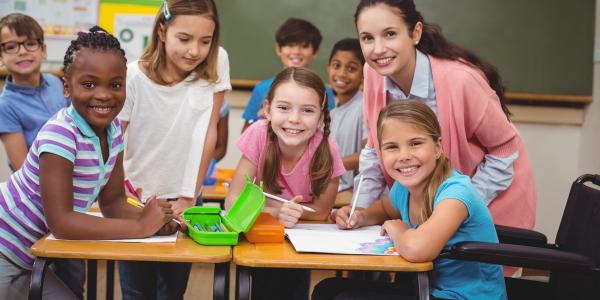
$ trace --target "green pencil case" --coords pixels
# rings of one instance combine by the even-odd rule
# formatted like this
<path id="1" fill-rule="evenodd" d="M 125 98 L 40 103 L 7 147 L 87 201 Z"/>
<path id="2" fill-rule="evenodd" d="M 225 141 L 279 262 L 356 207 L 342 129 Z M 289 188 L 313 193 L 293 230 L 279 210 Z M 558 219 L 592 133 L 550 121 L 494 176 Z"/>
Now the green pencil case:
<path id="1" fill-rule="evenodd" d="M 196 243 L 204 245 L 237 245 L 239 233 L 247 232 L 251 228 L 265 205 L 265 197 L 263 193 L 262 186 L 254 185 L 246 175 L 246 184 L 235 203 L 225 216 L 221 216 L 221 209 L 218 207 L 193 207 L 189 208 L 184 211 L 183 217 L 187 222 L 189 235 Z"/>

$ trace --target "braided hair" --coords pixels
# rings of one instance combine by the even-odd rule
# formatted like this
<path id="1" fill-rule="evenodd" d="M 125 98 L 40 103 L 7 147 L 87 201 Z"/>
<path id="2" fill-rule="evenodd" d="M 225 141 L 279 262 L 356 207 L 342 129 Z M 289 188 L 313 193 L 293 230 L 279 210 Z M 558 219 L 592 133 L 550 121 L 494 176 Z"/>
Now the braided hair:
<path id="1" fill-rule="evenodd" d="M 72 40 L 64 56 L 63 69 L 63 73 L 67 76 L 69 69 L 79 52 L 83 48 L 96 49 L 104 51 L 115 51 L 121 54 L 125 63 L 127 62 L 124 51 L 121 47 L 120 42 L 112 35 L 106 32 L 105 30 L 98 26 L 94 26 L 87 32 L 79 32 L 77 35 L 77 39 Z"/>
<path id="2" fill-rule="evenodd" d="M 330 134 L 330 115 L 327 95 L 324 84 L 317 74 L 307 68 L 295 67 L 290 67 L 285 69 L 276 76 L 267 95 L 267 101 L 271 104 L 274 97 L 275 91 L 281 84 L 292 81 L 303 87 L 309 88 L 315 91 L 321 100 L 321 108 L 323 115 L 324 126 L 323 127 L 323 137 L 312 159 L 310 168 L 311 190 L 313 197 L 318 198 L 330 182 L 333 168 L 333 159 L 330 152 L 329 143 L 328 139 Z M 267 146 L 267 149 L 263 166 L 263 178 L 266 188 L 272 192 L 279 194 L 282 189 L 279 183 L 280 167 L 280 152 L 277 141 L 277 136 L 269 123 L 267 137 L 269 142 Z"/>

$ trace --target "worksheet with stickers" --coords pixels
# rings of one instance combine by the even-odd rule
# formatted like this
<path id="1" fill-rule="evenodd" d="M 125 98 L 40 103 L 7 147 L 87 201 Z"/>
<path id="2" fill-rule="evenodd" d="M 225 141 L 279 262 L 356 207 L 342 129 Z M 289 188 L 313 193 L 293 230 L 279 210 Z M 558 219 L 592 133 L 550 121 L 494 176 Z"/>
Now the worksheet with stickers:
<path id="1" fill-rule="evenodd" d="M 331 253 L 338 254 L 390 255 L 398 255 L 390 238 L 380 234 L 381 230 L 381 226 L 371 226 L 348 230 L 339 230 L 335 224 L 298 224 L 293 228 L 285 229 L 285 233 L 297 252 Z"/>

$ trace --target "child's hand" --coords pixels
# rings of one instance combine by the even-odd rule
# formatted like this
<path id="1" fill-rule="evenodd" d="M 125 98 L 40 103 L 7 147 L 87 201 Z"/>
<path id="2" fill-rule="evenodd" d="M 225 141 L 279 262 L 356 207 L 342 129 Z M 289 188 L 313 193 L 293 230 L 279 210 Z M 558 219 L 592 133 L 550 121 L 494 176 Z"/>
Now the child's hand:
<path id="1" fill-rule="evenodd" d="M 195 205 L 196 201 L 192 198 L 184 197 L 180 197 L 175 201 L 171 201 L 171 203 L 173 211 L 174 216 L 181 217 L 186 209 Z"/>
<path id="2" fill-rule="evenodd" d="M 171 220 L 171 221 L 165 224 L 157 231 L 156 235 L 170 235 L 177 231 L 179 225 L 175 222 Z"/>
<path id="3" fill-rule="evenodd" d="M 141 215 L 139 219 L 143 227 L 143 231 L 145 236 L 149 236 L 155 233 L 164 225 L 168 223 L 172 220 L 173 216 L 173 211 L 170 203 L 165 200 L 158 200 L 155 196 L 151 196 L 147 201 Z"/>
<path id="4" fill-rule="evenodd" d="M 287 228 L 291 228 L 295 226 L 301 216 L 303 211 L 302 206 L 297 203 L 302 201 L 302 196 L 300 195 L 294 197 L 290 202 L 286 202 L 282 204 L 277 215 L 277 219 Z"/>
<path id="5" fill-rule="evenodd" d="M 389 236 L 393 239 L 392 237 L 396 237 L 400 234 L 408 230 L 408 225 L 404 222 L 402 220 L 396 219 L 398 220 L 388 220 L 384 222 L 381 228 L 381 234 L 382 236 L 387 234 Z"/>
<path id="6" fill-rule="evenodd" d="M 338 209 L 335 209 L 335 208 L 331 210 L 329 217 L 330 221 L 335 223 L 336 221 L 337 213 Z"/>
<path id="7" fill-rule="evenodd" d="M 356 207 L 351 219 L 349 219 L 350 212 L 351 210 L 351 206 L 345 206 L 339 209 L 338 209 L 335 215 L 336 219 L 335 220 L 337 226 L 341 229 L 352 229 L 362 227 L 365 219 L 366 219 L 366 211 L 362 208 Z"/>

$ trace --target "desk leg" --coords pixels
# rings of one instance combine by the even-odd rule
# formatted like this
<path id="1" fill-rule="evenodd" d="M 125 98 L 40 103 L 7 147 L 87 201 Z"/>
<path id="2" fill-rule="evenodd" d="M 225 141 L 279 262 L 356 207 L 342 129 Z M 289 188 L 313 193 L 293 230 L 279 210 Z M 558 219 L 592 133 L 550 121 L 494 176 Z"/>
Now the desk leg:
<path id="1" fill-rule="evenodd" d="M 114 269 L 115 261 L 111 260 L 107 260 L 106 263 L 106 299 L 109 300 L 113 300 L 114 298 Z"/>
<path id="2" fill-rule="evenodd" d="M 97 273 L 97 261 L 95 260 L 87 260 L 87 293 L 86 291 L 87 296 L 87 300 L 95 300 L 96 298 Z"/>
<path id="3" fill-rule="evenodd" d="M 419 272 L 418 274 L 417 272 L 418 290 L 418 299 L 421 300 L 428 300 L 430 299 L 429 294 L 429 282 L 428 273 L 426 272 Z"/>
<path id="4" fill-rule="evenodd" d="M 214 269 L 213 294 L 213 299 L 225 300 L 229 300 L 229 279 L 230 263 L 221 263 L 219 264 L 215 264 Z"/>
<path id="5" fill-rule="evenodd" d="M 45 274 L 49 263 L 46 259 L 40 257 L 36 257 L 33 266 L 32 272 L 29 292 L 28 299 L 33 300 L 42 299 L 43 291 L 43 286 Z"/>
<path id="6" fill-rule="evenodd" d="M 236 268 L 236 300 L 246 300 L 250 299 L 250 268 L 237 265 Z"/>

